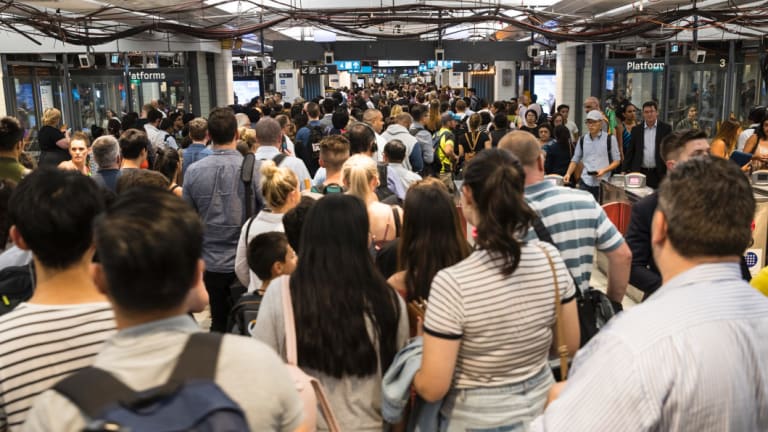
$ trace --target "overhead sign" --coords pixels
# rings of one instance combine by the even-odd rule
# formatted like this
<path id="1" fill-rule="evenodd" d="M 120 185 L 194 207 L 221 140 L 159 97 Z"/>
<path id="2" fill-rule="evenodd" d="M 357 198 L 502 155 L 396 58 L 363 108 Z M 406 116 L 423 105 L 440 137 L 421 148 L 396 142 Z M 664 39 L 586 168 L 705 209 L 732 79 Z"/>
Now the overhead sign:
<path id="1" fill-rule="evenodd" d="M 316 75 L 337 74 L 337 65 L 319 65 L 317 66 L 301 66 L 300 71 L 301 75 Z"/>
<path id="2" fill-rule="evenodd" d="M 663 72 L 665 68 L 665 63 L 657 61 L 637 59 L 638 60 L 627 60 L 626 65 L 627 72 L 641 72 L 639 73 L 648 72 Z"/>
<path id="3" fill-rule="evenodd" d="M 479 62 L 477 63 L 455 63 L 453 66 L 453 70 L 457 72 L 486 72 L 491 70 L 491 63 L 485 63 Z"/>
<path id="4" fill-rule="evenodd" d="M 163 72 L 156 72 L 158 71 L 149 72 L 142 70 L 137 71 L 129 71 L 130 80 L 135 81 L 166 81 L 166 74 Z"/>

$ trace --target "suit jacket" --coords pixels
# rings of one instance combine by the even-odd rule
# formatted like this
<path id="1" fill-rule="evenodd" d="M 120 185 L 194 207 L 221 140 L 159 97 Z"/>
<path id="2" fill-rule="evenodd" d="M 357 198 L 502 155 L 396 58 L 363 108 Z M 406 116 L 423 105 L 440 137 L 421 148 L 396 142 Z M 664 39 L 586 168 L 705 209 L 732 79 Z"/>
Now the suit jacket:
<path id="1" fill-rule="evenodd" d="M 649 143 L 644 143 L 644 128 L 645 122 L 643 121 L 631 130 L 631 138 L 629 147 L 626 153 L 623 167 L 625 172 L 636 172 L 640 170 L 643 161 L 644 147 Z M 661 152 L 660 145 L 663 138 L 671 133 L 672 129 L 671 125 L 657 120 L 657 128 L 654 146 L 656 165 L 656 169 L 659 179 L 663 178 L 666 173 L 666 166 L 661 156 Z"/>

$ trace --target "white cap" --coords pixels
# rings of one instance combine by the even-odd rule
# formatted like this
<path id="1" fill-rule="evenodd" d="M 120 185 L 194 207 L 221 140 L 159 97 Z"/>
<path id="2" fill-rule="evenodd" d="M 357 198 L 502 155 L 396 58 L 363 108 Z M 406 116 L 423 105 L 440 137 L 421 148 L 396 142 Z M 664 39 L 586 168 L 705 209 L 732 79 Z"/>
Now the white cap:
<path id="1" fill-rule="evenodd" d="M 601 112 L 597 110 L 593 110 L 588 113 L 587 112 L 586 120 L 588 121 L 592 120 L 593 121 L 602 121 L 604 120 L 603 116 Z"/>

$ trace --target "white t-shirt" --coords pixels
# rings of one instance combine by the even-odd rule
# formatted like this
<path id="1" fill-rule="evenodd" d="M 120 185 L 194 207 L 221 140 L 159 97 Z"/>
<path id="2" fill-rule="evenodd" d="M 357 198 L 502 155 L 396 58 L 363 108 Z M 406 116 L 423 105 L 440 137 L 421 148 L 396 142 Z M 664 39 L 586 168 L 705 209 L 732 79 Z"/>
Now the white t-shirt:
<path id="1" fill-rule="evenodd" d="M 253 292 L 261 287 L 262 282 L 248 266 L 247 257 L 247 245 L 253 238 L 260 234 L 268 232 L 284 232 L 282 221 L 284 214 L 278 214 L 263 210 L 256 215 L 251 223 L 248 221 L 243 225 L 237 247 L 235 262 L 235 273 L 242 284 L 248 288 L 248 292 Z"/>

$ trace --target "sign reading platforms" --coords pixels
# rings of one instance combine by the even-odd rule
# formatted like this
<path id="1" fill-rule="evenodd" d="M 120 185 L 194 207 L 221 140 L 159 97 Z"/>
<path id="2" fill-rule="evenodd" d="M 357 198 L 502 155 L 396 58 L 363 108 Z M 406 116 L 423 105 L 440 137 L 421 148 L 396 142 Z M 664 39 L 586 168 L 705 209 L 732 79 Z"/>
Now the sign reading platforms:
<path id="1" fill-rule="evenodd" d="M 663 72 L 665 68 L 665 63 L 656 61 L 648 60 L 644 60 L 639 59 L 635 60 L 627 60 L 626 65 L 627 72 L 639 73 L 648 72 Z"/>
<path id="2" fill-rule="evenodd" d="M 149 72 L 142 70 L 137 71 L 133 71 L 129 72 L 131 82 L 132 81 L 166 81 L 166 76 L 165 72 L 159 72 L 155 71 Z"/>
<path id="3" fill-rule="evenodd" d="M 320 65 L 318 66 L 301 66 L 300 71 L 301 75 L 318 75 L 337 74 L 337 65 Z"/>

